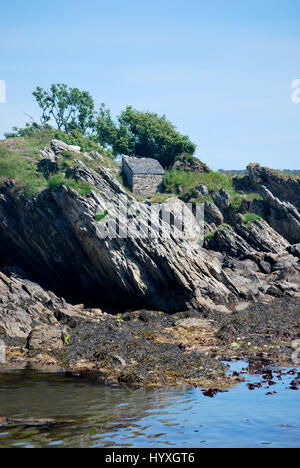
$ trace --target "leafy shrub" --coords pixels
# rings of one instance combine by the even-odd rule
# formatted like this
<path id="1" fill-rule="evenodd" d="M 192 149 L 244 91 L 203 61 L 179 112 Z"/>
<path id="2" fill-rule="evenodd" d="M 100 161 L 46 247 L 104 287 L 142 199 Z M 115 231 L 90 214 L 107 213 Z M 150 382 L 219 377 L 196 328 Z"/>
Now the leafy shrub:
<path id="1" fill-rule="evenodd" d="M 100 153 L 105 150 L 99 145 L 95 136 L 85 136 L 77 130 L 73 130 L 68 134 L 62 131 L 57 130 L 54 134 L 54 138 L 62 141 L 69 145 L 79 146 L 83 152 L 96 151 Z"/>
<path id="2" fill-rule="evenodd" d="M 96 129 L 99 141 L 104 145 L 111 147 L 116 155 L 126 154 L 130 156 L 155 158 L 165 167 L 170 167 L 174 162 L 177 156 L 183 153 L 193 154 L 196 149 L 196 145 L 190 141 L 189 137 L 181 134 L 171 122 L 164 116 L 160 116 L 154 113 L 148 112 L 141 112 L 129 106 L 121 113 L 116 122 L 113 121 L 110 111 L 103 104 L 97 118 Z"/>

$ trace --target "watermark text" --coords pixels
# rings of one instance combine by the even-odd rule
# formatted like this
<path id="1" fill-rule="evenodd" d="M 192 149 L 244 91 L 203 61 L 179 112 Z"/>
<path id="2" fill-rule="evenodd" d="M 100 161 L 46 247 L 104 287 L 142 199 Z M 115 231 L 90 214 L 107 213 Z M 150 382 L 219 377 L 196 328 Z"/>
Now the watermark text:
<path id="1" fill-rule="evenodd" d="M 0 79 L 0 104 L 5 104 L 6 102 L 6 84 L 4 80 Z"/>
<path id="2" fill-rule="evenodd" d="M 300 104 L 300 79 L 297 79 L 293 81 L 291 86 L 294 90 L 292 93 L 291 98 L 293 103 L 296 104 Z"/>

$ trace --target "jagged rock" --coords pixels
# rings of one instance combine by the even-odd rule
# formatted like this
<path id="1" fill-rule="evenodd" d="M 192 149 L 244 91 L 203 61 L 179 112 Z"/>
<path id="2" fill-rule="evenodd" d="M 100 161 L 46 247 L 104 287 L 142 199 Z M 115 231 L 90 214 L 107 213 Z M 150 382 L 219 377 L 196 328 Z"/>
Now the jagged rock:
<path id="1" fill-rule="evenodd" d="M 287 250 L 289 253 L 299 258 L 300 258 L 300 243 L 298 244 L 296 244 L 288 247 Z"/>
<path id="2" fill-rule="evenodd" d="M 235 306 L 234 312 L 242 312 L 248 309 L 251 305 L 251 303 L 247 302 L 243 302 L 238 304 Z"/>
<path id="3" fill-rule="evenodd" d="M 251 247 L 257 251 L 278 253 L 286 250 L 289 245 L 288 241 L 269 226 L 267 222 L 261 219 L 258 219 L 249 224 L 243 222 L 243 218 L 240 214 L 240 222 L 236 224 L 235 229 L 238 235 L 248 242 Z"/>
<path id="4" fill-rule="evenodd" d="M 285 251 L 289 244 L 286 240 L 275 231 L 263 220 L 256 220 L 249 224 L 243 222 L 243 218 L 240 214 L 239 221 L 235 226 L 235 229 L 228 225 L 222 226 L 215 230 L 212 236 L 207 238 L 206 243 L 207 248 L 238 258 L 249 254 L 256 251 L 280 253 L 279 252 Z"/>
<path id="5" fill-rule="evenodd" d="M 209 224 L 214 224 L 217 226 L 221 225 L 224 221 L 224 219 L 223 215 L 219 209 L 215 204 L 208 201 L 205 201 L 204 207 L 205 219 Z"/>
<path id="6" fill-rule="evenodd" d="M 244 294 L 248 299 L 257 297 L 257 299 L 261 298 L 265 299 L 263 295 L 267 294 L 278 297 L 284 296 L 297 296 L 300 289 L 300 265 L 298 259 L 284 251 L 278 254 L 272 253 L 263 253 L 255 252 L 247 254 L 247 261 L 255 262 L 259 268 L 260 273 L 252 267 L 244 268 L 245 261 L 236 260 L 232 265 L 225 258 L 224 266 L 224 270 L 229 278 L 235 285 L 239 291 L 239 295 Z M 249 289 L 252 289 L 253 295 L 249 294 Z"/>
<path id="7" fill-rule="evenodd" d="M 231 312 L 226 306 L 219 304 L 214 304 L 212 301 L 208 300 L 202 300 L 201 303 L 205 312 L 211 313 L 215 312 L 225 314 L 231 313 Z"/>
<path id="8" fill-rule="evenodd" d="M 258 165 L 253 164 L 248 166 L 248 176 L 241 178 L 235 178 L 234 183 L 237 190 L 257 192 L 262 195 L 264 201 L 259 201 L 255 200 L 252 204 L 251 210 L 260 216 L 275 230 L 284 237 L 291 243 L 298 243 L 300 240 L 300 178 L 283 175 L 278 172 Z"/>
<path id="9" fill-rule="evenodd" d="M 213 237 L 206 241 L 206 247 L 208 248 L 235 257 L 239 257 L 255 250 L 250 246 L 250 244 L 235 232 L 232 227 L 228 225 L 224 225 L 217 229 L 213 235 Z"/>
<path id="10" fill-rule="evenodd" d="M 288 202 L 294 205 L 300 211 L 300 178 L 297 178 L 282 174 L 268 168 L 253 164 L 250 164 L 247 169 L 249 174 L 247 184 L 251 186 L 252 191 L 256 191 L 260 192 L 262 186 L 265 186 L 274 196 L 282 201 Z M 243 184 L 243 179 L 241 179 L 239 183 Z"/>
<path id="11" fill-rule="evenodd" d="M 54 152 L 57 155 L 63 152 L 64 151 L 69 151 L 71 152 L 80 154 L 81 150 L 81 149 L 79 146 L 69 145 L 59 140 L 53 139 L 51 142 L 51 148 Z"/>
<path id="12" fill-rule="evenodd" d="M 201 161 L 194 157 L 184 154 L 180 154 L 182 155 L 178 156 L 172 168 L 174 170 L 189 172 L 206 173 L 211 172 L 211 171 L 206 164 L 202 163 Z"/>
<path id="13" fill-rule="evenodd" d="M 196 187 L 196 191 L 197 189 L 201 197 L 202 196 L 207 196 L 209 195 L 209 191 L 207 187 L 208 186 L 206 186 L 202 184 L 200 184 L 200 185 Z"/>
<path id="14" fill-rule="evenodd" d="M 54 164 L 55 163 L 57 162 L 58 158 L 55 152 L 49 148 L 47 147 L 45 147 L 43 151 L 42 149 L 40 152 L 40 156 L 41 154 L 42 158 L 47 160 Z"/>
<path id="15" fill-rule="evenodd" d="M 28 343 L 30 349 L 49 349 L 47 343 L 50 342 L 52 348 L 57 350 L 61 347 L 59 341 L 62 335 L 62 329 L 65 328 L 71 332 L 80 320 L 87 320 L 98 323 L 101 321 L 101 315 L 99 310 L 93 310 L 79 309 L 69 304 L 62 298 L 57 296 L 52 292 L 44 290 L 41 286 L 33 282 L 24 276 L 24 272 L 14 273 L 13 269 L 7 269 L 7 275 L 0 271 L 0 339 L 3 339 L 8 346 L 26 346 Z"/>
<path id="16" fill-rule="evenodd" d="M 296 267 L 299 262 L 298 261 L 293 255 L 291 255 L 287 252 L 281 252 L 280 254 L 272 253 L 264 254 L 264 257 L 265 261 L 271 264 L 273 272 L 283 270 L 288 270 L 291 266 Z"/>
<path id="17" fill-rule="evenodd" d="M 286 238 L 292 244 L 298 243 L 300 239 L 300 213 L 293 204 L 283 201 L 276 197 L 264 186 L 262 186 L 261 191 L 265 204 L 263 215 L 264 219 L 280 234 Z"/>
<path id="18" fill-rule="evenodd" d="M 38 164 L 38 170 L 43 173 L 46 178 L 49 178 L 51 174 L 52 175 L 58 172 L 58 156 L 49 148 L 45 147 L 44 150 L 40 150 L 40 154 L 42 157 Z"/>
<path id="19" fill-rule="evenodd" d="M 217 206 L 221 211 L 226 210 L 231 206 L 232 201 L 230 196 L 224 189 L 220 189 L 214 196 L 213 198 L 215 203 Z"/>

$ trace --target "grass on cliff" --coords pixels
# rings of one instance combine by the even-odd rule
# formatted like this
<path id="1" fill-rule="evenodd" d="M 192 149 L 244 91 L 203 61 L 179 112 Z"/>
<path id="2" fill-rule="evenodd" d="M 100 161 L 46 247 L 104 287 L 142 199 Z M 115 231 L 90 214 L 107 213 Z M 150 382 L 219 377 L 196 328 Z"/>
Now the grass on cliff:
<path id="1" fill-rule="evenodd" d="M 234 227 L 228 224 L 224 223 L 219 226 L 213 231 L 209 233 L 205 234 L 204 239 L 205 237 L 205 240 L 209 241 L 213 239 L 214 239 L 215 235 L 221 230 L 225 230 L 229 232 L 232 231 L 230 232 L 234 231 Z"/>
<path id="2" fill-rule="evenodd" d="M 54 190 L 63 186 L 70 187 L 77 191 L 81 196 L 85 196 L 92 193 L 92 188 L 87 182 L 81 181 L 75 181 L 74 179 L 66 178 L 64 174 L 58 174 L 53 176 L 48 180 L 48 187 Z"/>
<path id="3" fill-rule="evenodd" d="M 246 213 L 243 217 L 243 223 L 245 224 L 249 227 L 256 221 L 261 220 L 260 216 L 257 215 L 253 213 Z"/>
<path id="4" fill-rule="evenodd" d="M 30 156 L 25 157 L 1 144 L 0 145 L 0 182 L 2 183 L 7 180 L 14 180 L 17 188 L 24 192 L 29 197 L 33 195 L 39 190 L 47 188 L 47 181 L 43 175 L 37 171 L 37 163 Z"/>
<path id="5" fill-rule="evenodd" d="M 261 196 L 257 193 L 242 193 L 237 191 L 234 185 L 232 176 L 227 176 L 217 172 L 203 173 L 185 172 L 170 170 L 172 171 L 167 172 L 164 182 L 166 192 L 170 194 L 179 195 L 182 197 L 188 196 L 193 201 L 198 201 L 195 197 L 195 191 L 199 185 L 205 185 L 209 191 L 209 195 L 201 197 L 199 200 L 203 201 L 205 200 L 212 201 L 212 195 L 222 189 L 223 189 L 232 197 L 232 207 L 239 211 L 243 201 L 249 201 L 260 200 Z"/>
<path id="6" fill-rule="evenodd" d="M 82 136 L 77 141 L 74 135 L 68 135 L 58 132 L 50 127 L 41 130 L 40 128 L 31 128 L 25 129 L 22 136 L 15 137 L 12 133 L 10 138 L 0 141 L 0 183 L 10 180 L 15 181 L 15 190 L 29 198 L 42 191 L 48 188 L 56 189 L 63 185 L 71 187 L 83 196 L 91 193 L 92 188 L 88 183 L 84 182 L 76 181 L 69 176 L 69 170 L 77 164 L 76 161 L 81 160 L 86 166 L 90 167 L 96 171 L 102 166 L 108 168 L 113 172 L 118 173 L 118 166 L 116 162 L 111 159 L 107 152 L 94 143 L 93 144 Z M 38 168 L 38 164 L 41 160 L 40 151 L 46 147 L 50 147 L 50 143 L 53 138 L 60 139 L 66 143 L 83 147 L 82 150 L 87 151 L 97 150 L 103 157 L 101 161 L 97 158 L 93 159 L 89 159 L 81 155 L 66 151 L 62 155 L 60 159 L 58 172 L 49 176 L 41 172 Z"/>

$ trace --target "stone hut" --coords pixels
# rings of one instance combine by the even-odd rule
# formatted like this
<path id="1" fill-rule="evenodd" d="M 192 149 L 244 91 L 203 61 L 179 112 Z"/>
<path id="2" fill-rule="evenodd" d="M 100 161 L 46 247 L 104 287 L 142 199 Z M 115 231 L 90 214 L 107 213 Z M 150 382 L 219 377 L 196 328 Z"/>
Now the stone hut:
<path id="1" fill-rule="evenodd" d="M 122 171 L 125 183 L 134 194 L 140 196 L 145 196 L 160 192 L 162 191 L 163 185 L 163 180 L 166 173 L 158 161 L 154 159 L 146 158 L 124 157 L 123 160 Z"/>

